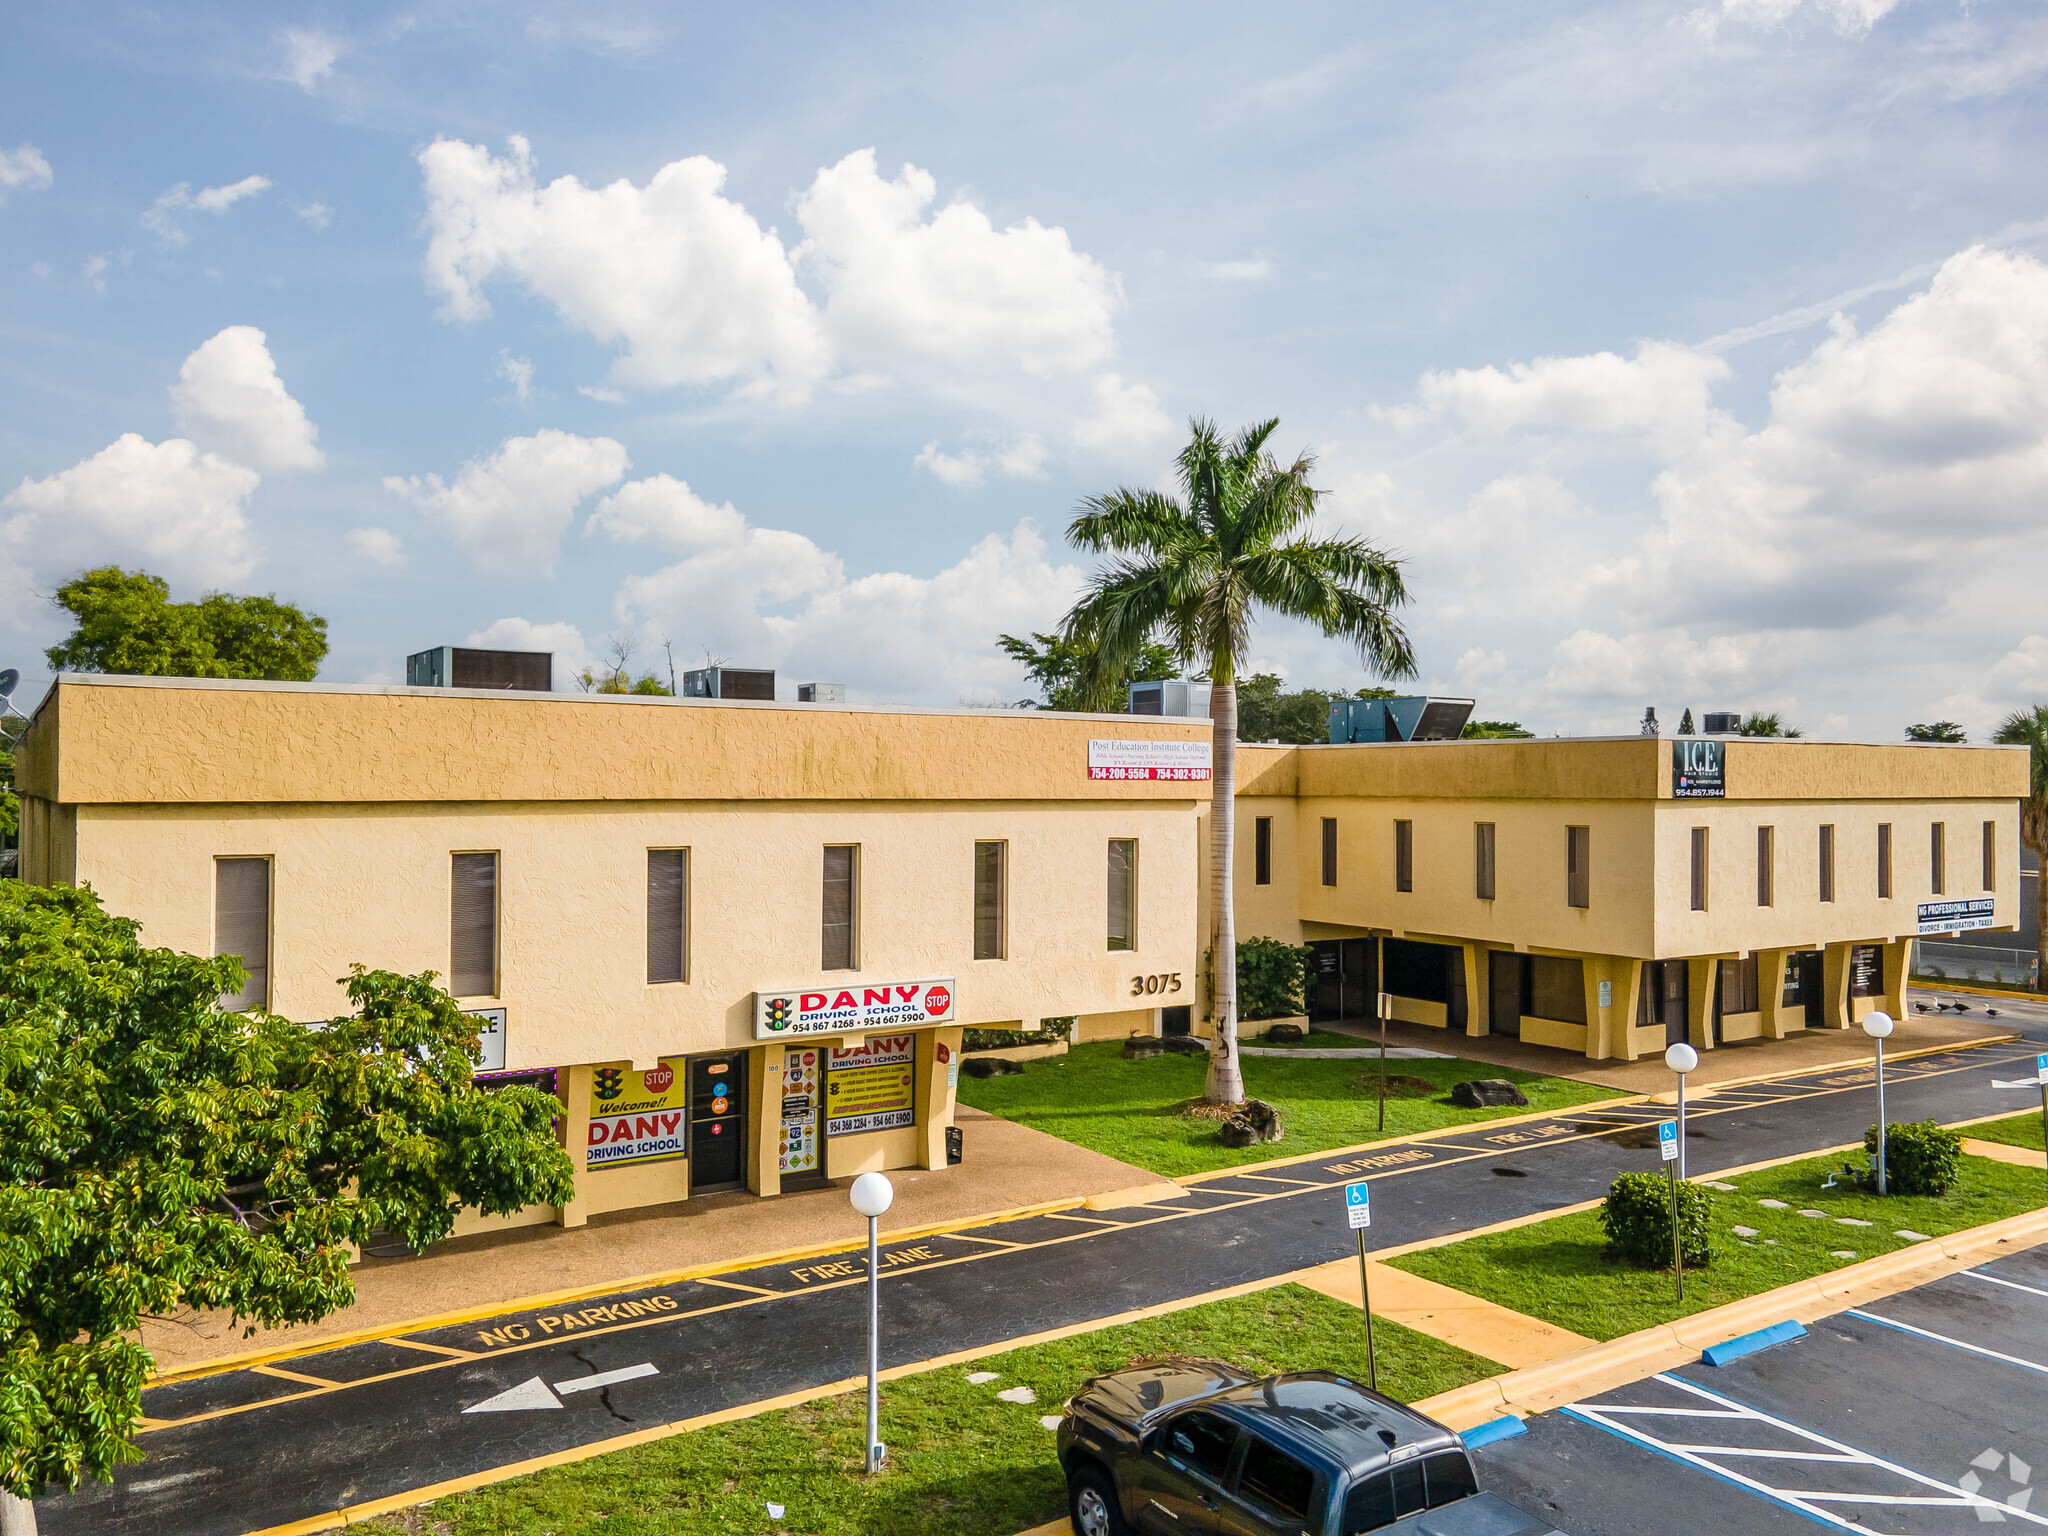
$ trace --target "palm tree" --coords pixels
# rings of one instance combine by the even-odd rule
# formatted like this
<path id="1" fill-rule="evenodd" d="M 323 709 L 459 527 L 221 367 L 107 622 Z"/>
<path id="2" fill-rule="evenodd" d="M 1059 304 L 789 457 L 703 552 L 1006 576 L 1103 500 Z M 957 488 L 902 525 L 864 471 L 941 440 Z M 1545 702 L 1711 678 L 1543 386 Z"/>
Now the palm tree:
<path id="1" fill-rule="evenodd" d="M 1183 663 L 1204 662 L 1212 687 L 1213 757 L 1210 878 L 1215 1035 L 1204 1093 L 1211 1102 L 1236 1104 L 1245 1098 L 1238 1056 L 1233 894 L 1236 685 L 1256 607 L 1308 622 L 1353 644 L 1367 667 L 1382 678 L 1407 677 L 1415 672 L 1411 645 L 1392 611 L 1408 600 L 1399 560 L 1360 539 L 1307 537 L 1321 492 L 1309 484 L 1315 461 L 1305 453 L 1283 468 L 1266 448 L 1278 419 L 1247 427 L 1226 444 L 1210 421 L 1196 418 L 1176 464 L 1183 498 L 1129 487 L 1086 499 L 1067 534 L 1081 548 L 1112 555 L 1064 621 L 1064 635 L 1091 653 L 1087 679 L 1095 707 L 1123 708 L 1123 699 L 1106 697 L 1127 664 L 1155 634 L 1163 634 Z"/>
<path id="2" fill-rule="evenodd" d="M 2021 804 L 2020 836 L 2023 847 L 2035 853 L 2044 870 L 2048 870 L 2048 705 L 2037 705 L 2010 713 L 1999 725 L 1992 739 L 1998 744 L 2029 746 L 2031 762 L 2030 791 Z M 2037 961 L 2041 977 L 2048 978 L 2048 924 L 2042 921 L 2037 892 Z"/>

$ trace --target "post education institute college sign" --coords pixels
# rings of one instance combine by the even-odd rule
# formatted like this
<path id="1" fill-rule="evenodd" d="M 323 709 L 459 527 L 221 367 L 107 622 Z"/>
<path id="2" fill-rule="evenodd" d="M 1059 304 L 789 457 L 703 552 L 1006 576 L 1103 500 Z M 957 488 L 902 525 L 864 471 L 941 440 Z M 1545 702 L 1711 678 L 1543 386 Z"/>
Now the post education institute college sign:
<path id="1" fill-rule="evenodd" d="M 1208 782 L 1211 778 L 1211 743 L 1202 741 L 1090 739 L 1087 748 L 1087 776 L 1091 780 Z"/>
<path id="2" fill-rule="evenodd" d="M 954 977 L 883 983 L 828 984 L 755 993 L 755 1038 L 763 1040 L 933 1026 L 954 1021 Z"/>

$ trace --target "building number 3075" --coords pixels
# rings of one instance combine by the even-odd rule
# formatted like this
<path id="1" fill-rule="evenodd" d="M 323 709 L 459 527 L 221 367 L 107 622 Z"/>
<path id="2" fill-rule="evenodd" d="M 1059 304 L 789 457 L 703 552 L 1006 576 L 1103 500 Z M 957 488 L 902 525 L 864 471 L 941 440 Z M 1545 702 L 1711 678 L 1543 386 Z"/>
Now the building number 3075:
<path id="1" fill-rule="evenodd" d="M 1181 973 L 1163 973 L 1159 974 L 1132 976 L 1132 996 L 1181 991 L 1182 982 Z"/>

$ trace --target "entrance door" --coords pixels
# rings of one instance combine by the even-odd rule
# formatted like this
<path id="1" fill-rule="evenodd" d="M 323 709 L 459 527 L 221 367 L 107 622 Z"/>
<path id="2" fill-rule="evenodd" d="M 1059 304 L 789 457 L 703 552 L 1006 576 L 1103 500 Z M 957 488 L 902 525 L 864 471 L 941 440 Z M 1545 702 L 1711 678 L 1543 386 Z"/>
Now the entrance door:
<path id="1" fill-rule="evenodd" d="M 1465 975 L 1464 950 L 1460 947 L 1445 947 L 1447 1005 L 1447 1026 L 1450 1031 L 1462 1033 L 1467 1028 L 1468 1004 Z"/>
<path id="2" fill-rule="evenodd" d="M 822 1185 L 826 1182 L 823 1152 L 823 1079 L 828 1046 L 790 1042 L 785 1051 L 780 1087 L 778 1162 L 781 1189 L 786 1191 Z"/>
<path id="3" fill-rule="evenodd" d="M 746 1052 L 734 1052 L 690 1059 L 689 1066 L 691 1193 L 697 1195 L 744 1187 L 746 1172 Z"/>
<path id="4" fill-rule="evenodd" d="M 1687 1042 L 1689 1037 L 1689 962 L 1682 960 L 1657 962 L 1662 972 L 1660 994 L 1661 1016 L 1665 1024 L 1667 1045 Z"/>
<path id="5" fill-rule="evenodd" d="M 1342 940 L 1343 996 L 1342 1017 L 1348 1019 L 1371 1019 L 1377 1016 L 1376 941 L 1368 938 Z"/>
<path id="6" fill-rule="evenodd" d="M 1312 945 L 1313 953 L 1307 1003 L 1312 1021 L 1321 1022 L 1343 1018 L 1342 944 L 1338 941 L 1315 941 Z"/>
<path id="7" fill-rule="evenodd" d="M 1824 951 L 1815 950 L 1800 953 L 1796 957 L 1799 968 L 1800 994 L 1803 1005 L 1805 1025 L 1810 1028 L 1821 1028 L 1825 1023 L 1824 972 Z"/>
<path id="8" fill-rule="evenodd" d="M 1513 952 L 1495 950 L 1489 952 L 1489 1032 L 1519 1037 L 1522 1005 L 1524 956 Z"/>

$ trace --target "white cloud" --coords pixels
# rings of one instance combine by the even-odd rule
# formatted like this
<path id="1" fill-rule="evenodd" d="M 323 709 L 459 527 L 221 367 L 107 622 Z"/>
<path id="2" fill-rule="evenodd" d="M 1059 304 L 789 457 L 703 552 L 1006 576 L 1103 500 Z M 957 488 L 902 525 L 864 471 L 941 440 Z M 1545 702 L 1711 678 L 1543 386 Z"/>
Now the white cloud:
<path id="1" fill-rule="evenodd" d="M 905 355 L 933 359 L 958 367 L 1015 366 L 1036 377 L 1087 370 L 1108 358 L 1113 338 L 1112 315 L 1121 298 L 1114 278 L 1093 258 L 1074 250 L 1065 231 L 1028 217 L 999 230 L 980 208 L 958 200 L 926 216 L 938 189 L 930 173 L 908 164 L 894 181 L 881 180 L 873 149 L 863 149 L 822 170 L 795 206 L 807 238 L 794 255 L 803 267 L 817 272 L 827 293 L 824 320 L 845 354 L 866 359 Z"/>
<path id="2" fill-rule="evenodd" d="M 297 216 L 311 228 L 317 230 L 325 230 L 332 222 L 332 210 L 325 204 L 315 201 L 298 207 L 295 211 Z"/>
<path id="3" fill-rule="evenodd" d="M 1807 10 L 1825 19 L 1842 37 L 1866 37 L 1880 20 L 1898 7 L 1902 0 L 1811 0 L 1810 6 L 1807 0 L 1722 0 L 1720 11 L 1704 10 L 1694 14 L 1704 30 L 1711 36 L 1722 20 L 1741 22 L 1764 30 L 1777 30 Z"/>
<path id="4" fill-rule="evenodd" d="M 380 527 L 366 526 L 349 530 L 345 540 L 353 552 L 377 565 L 390 569 L 400 568 L 407 563 L 401 540 L 397 534 Z"/>
<path id="5" fill-rule="evenodd" d="M 624 446 L 609 437 L 586 438 L 554 429 L 543 429 L 532 436 L 507 438 L 494 455 L 465 462 L 451 485 L 437 475 L 385 478 L 385 490 L 412 501 L 421 511 L 446 525 L 458 544 L 479 569 L 503 574 L 552 575 L 559 551 L 559 543 L 577 508 L 589 495 L 619 480 L 631 465 Z"/>
<path id="6" fill-rule="evenodd" d="M 178 215 L 190 211 L 223 214 L 236 203 L 267 190 L 273 184 L 267 177 L 252 174 L 232 184 L 205 188 L 195 194 L 188 183 L 180 182 L 165 191 L 142 216 L 142 223 L 168 245 L 175 247 L 188 243 L 191 237 Z"/>
<path id="7" fill-rule="evenodd" d="M 713 505 L 696 494 L 687 483 L 665 473 L 624 485 L 597 504 L 585 526 L 586 536 L 603 531 L 615 542 L 650 542 L 687 555 L 742 542 L 747 528 L 746 520 L 729 502 Z"/>
<path id="8" fill-rule="evenodd" d="M 800 400 L 841 366 L 858 380 L 884 369 L 938 365 L 956 371 L 1016 370 L 1041 378 L 1092 368 L 1108 358 L 1119 291 L 1115 280 L 1095 259 L 1075 250 L 1065 231 L 1026 217 L 999 229 L 982 209 L 961 200 L 932 211 L 937 186 L 929 174 L 910 165 L 892 182 L 878 176 L 873 150 L 857 151 L 819 173 L 794 205 L 806 238 L 794 252 L 723 191 L 726 168 L 701 155 L 663 165 L 643 187 L 623 179 L 599 188 L 568 175 L 541 186 L 527 141 L 514 137 L 504 159 L 460 140 L 440 140 L 419 154 L 428 202 L 425 277 L 450 320 L 473 320 L 490 312 L 484 288 L 502 275 L 552 304 L 567 321 L 624 350 L 611 367 L 613 384 L 645 387 L 732 384 L 747 392 Z M 799 269 L 814 278 L 825 300 L 818 305 L 798 282 Z"/>
<path id="9" fill-rule="evenodd" d="M 92 457 L 42 480 L 25 479 L 0 501 L 0 509 L 14 514 L 0 526 L 0 538 L 13 562 L 43 576 L 61 579 L 79 566 L 138 558 L 149 570 L 179 584 L 222 585 L 243 579 L 254 567 L 256 558 L 244 509 L 260 478 L 255 470 L 204 451 L 184 438 L 152 443 L 129 432 Z"/>
<path id="10" fill-rule="evenodd" d="M 507 617 L 467 636 L 464 645 L 483 648 L 553 653 L 552 675 L 555 689 L 566 690 L 574 687 L 574 679 L 595 661 L 589 646 L 580 629 L 567 622 L 538 623 L 519 617 Z"/>
<path id="11" fill-rule="evenodd" d="M 577 393 L 604 403 L 623 404 L 626 398 L 622 391 L 608 387 L 580 385 Z"/>
<path id="12" fill-rule="evenodd" d="M 81 277 L 95 292 L 103 294 L 107 291 L 104 275 L 109 266 L 108 258 L 102 254 L 95 254 L 88 257 L 81 267 Z"/>
<path id="13" fill-rule="evenodd" d="M 984 477 L 987 462 L 981 456 L 971 453 L 957 456 L 943 452 L 936 441 L 926 443 L 913 460 L 914 465 L 925 469 L 945 484 L 956 486 L 971 486 L 980 484 Z"/>
<path id="14" fill-rule="evenodd" d="M 1105 458 L 1122 461 L 1141 460 L 1154 456 L 1172 435 L 1173 425 L 1154 390 L 1142 383 L 1126 384 L 1117 373 L 1105 373 L 1092 381 L 1092 411 L 1074 422 L 1071 434 L 1076 445 Z"/>
<path id="15" fill-rule="evenodd" d="M 532 382 L 534 375 L 534 365 L 530 359 L 515 357 L 506 350 L 501 350 L 497 373 L 498 377 L 512 384 L 519 402 L 523 404 L 530 402 L 532 395 Z"/>
<path id="16" fill-rule="evenodd" d="M 330 73 L 343 48 L 342 42 L 324 31 L 288 29 L 281 33 L 278 39 L 283 57 L 281 77 L 291 80 L 310 93 L 321 79 Z"/>
<path id="17" fill-rule="evenodd" d="M 1273 269 L 1270 259 L 1261 256 L 1250 258 L 1206 263 L 1200 268 L 1204 275 L 1214 280 L 1232 282 L 1261 281 L 1270 276 Z"/>
<path id="18" fill-rule="evenodd" d="M 317 446 L 318 430 L 309 420 L 302 405 L 286 391 L 267 348 L 265 333 L 250 326 L 229 326 L 188 355 L 169 394 L 179 428 L 209 448 L 262 470 L 314 470 L 325 466 L 325 456 Z"/>
<path id="19" fill-rule="evenodd" d="M 1041 438 L 1034 433 L 1024 433 L 1009 441 L 986 450 L 970 450 L 958 455 L 949 454 L 941 450 L 936 441 L 927 443 L 913 460 L 914 466 L 924 468 L 945 484 L 956 486 L 979 486 L 990 471 L 1012 478 L 1045 479 L 1046 448 Z"/>
<path id="20" fill-rule="evenodd" d="M 51 275 L 52 269 L 48 262 L 38 260 L 30 263 L 29 270 L 33 275 L 39 278 L 47 278 Z"/>
<path id="21" fill-rule="evenodd" d="M 0 150 L 0 189 L 12 190 L 17 189 L 37 190 L 49 187 L 53 180 L 52 170 L 47 160 L 35 146 L 24 143 L 12 151 Z"/>

